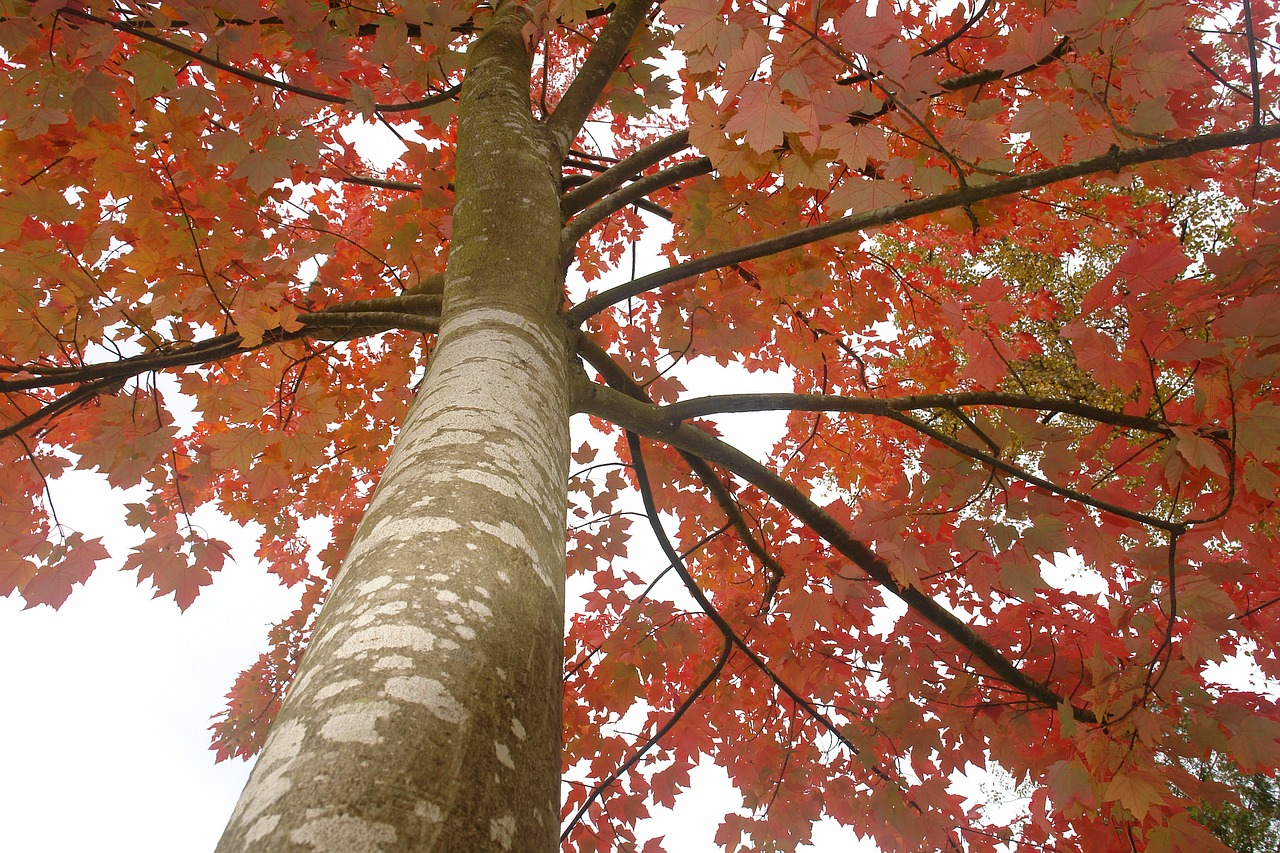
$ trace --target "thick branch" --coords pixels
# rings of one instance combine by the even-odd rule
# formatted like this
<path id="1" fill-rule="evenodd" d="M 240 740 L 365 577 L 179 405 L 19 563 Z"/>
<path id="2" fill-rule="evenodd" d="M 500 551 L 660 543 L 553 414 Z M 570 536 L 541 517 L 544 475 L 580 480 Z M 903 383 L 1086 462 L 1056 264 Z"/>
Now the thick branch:
<path id="1" fill-rule="evenodd" d="M 329 175 L 323 176 L 337 182 L 411 193 L 417 193 L 422 192 L 422 184 L 414 183 L 349 174 L 341 175 Z"/>
<path id="2" fill-rule="evenodd" d="M 392 329 L 401 329 L 432 333 L 436 332 L 440 301 L 439 295 L 409 295 L 341 304 L 297 317 L 303 328 L 293 332 L 276 329 L 265 332 L 261 345 L 244 348 L 242 336 L 237 333 L 224 334 L 198 342 L 180 343 L 166 349 L 152 351 L 111 362 L 74 366 L 24 366 L 20 371 L 30 375 L 17 379 L 0 379 L 0 393 L 107 380 L 109 384 L 151 371 L 210 362 L 272 345 L 315 335 L 316 331 L 328 331 L 360 329 L 362 334 L 371 334 Z"/>
<path id="3" fill-rule="evenodd" d="M 767 613 L 784 574 L 781 565 L 756 538 L 729 490 L 711 466 L 701 458 L 682 450 L 677 450 L 683 460 L 703 483 L 738 535 L 741 542 L 763 567 L 766 575 L 764 593 L 762 597 L 762 611 Z M 598 371 L 608 385 L 648 405 L 652 402 L 641 385 L 616 363 L 600 345 L 585 335 L 579 335 L 578 351 L 589 364 Z"/>
<path id="4" fill-rule="evenodd" d="M 906 603 L 910 609 L 967 649 L 995 675 L 1014 689 L 1046 708 L 1057 709 L 1066 701 L 1049 687 L 1025 674 L 971 627 L 921 590 L 899 584 L 887 563 L 813 502 L 795 486 L 730 445 L 690 425 L 671 426 L 659 407 L 643 403 L 619 392 L 591 383 L 583 375 L 578 396 L 578 410 L 612 421 L 627 430 L 665 442 L 723 467 L 759 488 L 801 520 L 885 589 Z M 1083 722 L 1098 722 L 1092 710 L 1072 705 L 1071 709 L 1076 719 Z"/>
<path id="5" fill-rule="evenodd" d="M 232 333 L 166 350 L 153 351 L 112 362 L 73 367 L 29 368 L 24 371 L 38 375 L 20 379 L 0 379 L 0 393 L 73 384 L 79 386 L 48 402 L 35 411 L 0 428 L 0 439 L 18 434 L 102 393 L 119 387 L 121 383 L 141 374 L 163 369 L 213 362 L 289 341 L 309 337 L 327 341 L 344 340 L 394 329 L 416 330 L 425 334 L 437 331 L 439 297 L 416 296 L 407 299 L 433 300 L 437 308 L 437 316 L 391 310 L 381 310 L 367 304 L 303 315 L 298 318 L 303 327 L 293 332 L 276 329 L 267 331 L 258 345 L 246 347 L 240 334 Z M 365 301 L 369 303 L 392 303 L 396 299 Z"/>
<path id="6" fill-rule="evenodd" d="M 689 131 L 685 128 L 642 148 L 633 154 L 619 161 L 582 185 L 564 194 L 561 201 L 562 214 L 567 218 L 618 189 L 648 168 L 688 148 L 689 144 Z"/>
<path id="7" fill-rule="evenodd" d="M 648 194 L 693 177 L 708 174 L 714 170 L 709 158 L 701 157 L 696 159 L 682 162 L 653 174 L 641 178 L 612 193 L 583 211 L 566 225 L 561 234 L 561 245 L 566 251 L 598 223 L 624 207 L 645 198 Z"/>
<path id="8" fill-rule="evenodd" d="M 954 410 L 960 407 L 989 406 L 1069 415 L 1100 423 L 1157 434 L 1172 435 L 1169 424 L 1150 418 L 1132 415 L 1069 400 L 990 391 L 977 391 L 946 394 L 927 394 L 888 398 L 864 398 L 828 395 L 773 393 L 716 395 L 688 399 L 662 407 L 673 424 L 713 414 L 770 411 L 842 412 L 888 417 L 893 417 L 902 412 L 930 409 Z"/>
<path id="9" fill-rule="evenodd" d="M 640 198 L 630 202 L 638 208 L 655 214 L 668 221 L 673 219 L 672 212 L 644 198 Z M 582 175 L 564 175 L 562 179 L 562 187 L 580 186 L 592 179 Z"/>
<path id="10" fill-rule="evenodd" d="M 47 403 L 36 410 L 5 426 L 0 429 L 0 440 L 16 435 L 33 426 L 75 406 L 93 399 L 99 394 L 117 387 L 118 382 L 113 378 L 87 382 Z"/>
<path id="11" fill-rule="evenodd" d="M 1115 172 L 1141 164 L 1178 159 L 1209 151 L 1250 145 L 1280 139 L 1280 125 L 1269 125 L 1178 140 L 1126 150 L 1115 148 L 1101 156 L 979 185 L 971 185 L 953 191 L 847 216 L 692 260 L 640 278 L 590 297 L 567 311 L 566 318 L 573 323 L 578 323 L 614 304 L 630 297 L 708 272 L 846 234 L 1032 190 L 1096 173 Z"/>
<path id="12" fill-rule="evenodd" d="M 562 152 L 567 152 L 629 49 L 652 4 L 652 0 L 619 0 L 582 67 L 548 119 L 547 124 Z"/>

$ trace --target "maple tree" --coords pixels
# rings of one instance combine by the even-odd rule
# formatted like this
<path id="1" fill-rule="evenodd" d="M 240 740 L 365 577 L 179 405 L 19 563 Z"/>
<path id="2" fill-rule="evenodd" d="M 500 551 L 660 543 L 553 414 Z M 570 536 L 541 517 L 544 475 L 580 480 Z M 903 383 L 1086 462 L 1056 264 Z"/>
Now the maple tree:
<path id="1" fill-rule="evenodd" d="M 716 835 L 726 848 L 793 849 L 825 815 L 893 849 L 1224 850 L 1192 815 L 1219 792 L 1182 763 L 1217 755 L 1249 774 L 1280 766 L 1280 709 L 1261 695 L 1211 681 L 1211 664 L 1242 655 L 1276 678 L 1280 461 L 1277 11 L 1271 2 L 1100 0 L 957 4 L 687 0 L 541 3 L 6 0 L 0 3 L 0 454 L 0 592 L 57 608 L 109 556 L 96 538 L 57 521 L 56 480 L 69 469 L 99 470 L 115 488 L 146 490 L 126 511 L 140 538 L 122 564 L 185 609 L 220 569 L 228 549 L 189 519 L 203 505 L 262 528 L 259 558 L 285 584 L 302 586 L 302 607 L 273 629 L 268 652 L 238 680 L 213 735 L 218 756 L 260 754 L 220 849 L 553 849 L 630 849 L 649 803 L 670 804 L 703 759 L 722 765 L 745 802 Z M 965 807 L 950 780 L 970 766 L 1000 768 L 1032 787 L 1028 820 L 1006 828 Z M 795 392 L 689 395 L 679 379 L 687 361 L 785 373 Z M 763 460 L 722 438 L 719 414 L 787 411 L 786 432 Z M 360 157 L 351 128 L 374 121 L 398 137 L 403 153 L 383 169 Z M 628 251 L 661 220 L 663 271 L 627 278 Z M 649 529 L 669 566 L 625 562 L 630 538 Z M 567 574 L 584 590 L 565 627 L 565 505 L 569 506 Z M 333 529 L 321 547 L 302 533 L 318 517 Z M 684 593 L 650 592 L 669 573 Z M 590 419 L 571 444 L 570 415 Z"/>

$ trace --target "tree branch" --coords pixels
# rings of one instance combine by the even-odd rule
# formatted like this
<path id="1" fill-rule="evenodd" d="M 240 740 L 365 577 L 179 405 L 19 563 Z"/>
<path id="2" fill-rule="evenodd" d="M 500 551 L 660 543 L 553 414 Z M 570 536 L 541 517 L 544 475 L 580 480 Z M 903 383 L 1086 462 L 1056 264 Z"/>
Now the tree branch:
<path id="1" fill-rule="evenodd" d="M 981 21 L 989 11 L 992 0 L 984 0 L 980 7 L 954 31 L 928 48 L 922 51 L 918 56 L 928 56 L 943 51 Z"/>
<path id="2" fill-rule="evenodd" d="M 562 214 L 567 218 L 618 189 L 648 168 L 684 150 L 689 147 L 689 130 L 685 129 L 671 134 L 643 148 L 603 170 L 600 174 L 562 196 L 561 204 Z"/>
<path id="3" fill-rule="evenodd" d="M 834 237 L 946 210 L 1024 192 L 1096 173 L 1111 172 L 1147 163 L 1178 159 L 1205 152 L 1262 143 L 1280 138 L 1280 125 L 1268 125 L 1183 139 L 1126 150 L 1115 148 L 1101 156 L 979 185 L 971 185 L 956 190 L 856 214 L 794 231 L 688 261 L 604 291 L 583 301 L 566 312 L 566 320 L 576 324 L 620 301 L 706 272 L 763 257 Z"/>
<path id="4" fill-rule="evenodd" d="M 982 463 L 993 469 L 1049 492 L 1095 509 L 1176 535 L 1186 531 L 1187 524 L 1158 518 L 1097 499 L 1075 490 L 1060 486 L 988 453 L 969 446 L 911 417 L 895 413 L 888 417 L 942 444 L 958 454 Z"/>
<path id="5" fill-rule="evenodd" d="M 0 439 L 16 436 L 28 428 L 82 403 L 88 402 L 99 394 L 117 387 L 119 383 L 114 377 L 86 383 L 58 397 L 14 422 L 0 429 Z"/>
<path id="6" fill-rule="evenodd" d="M 943 91 L 952 92 L 1001 80 L 1011 79 L 1049 64 L 1065 55 L 1070 45 L 1070 40 L 1064 37 L 1055 45 L 1054 49 L 1036 62 L 1013 71 L 997 68 L 990 68 L 977 71 L 967 72 L 938 80 L 937 85 Z M 860 73 L 836 80 L 837 85 L 852 85 L 863 82 L 869 82 L 882 75 L 882 72 L 860 72 Z M 935 49 L 929 49 L 915 56 L 924 56 L 933 53 Z M 963 30 L 952 36 L 957 38 Z M 970 23 L 976 23 L 976 18 Z"/>
<path id="7" fill-rule="evenodd" d="M 675 566 L 668 563 L 649 583 L 639 596 L 631 600 L 626 611 L 619 616 L 614 626 L 615 633 L 619 625 L 626 621 L 644 600 L 646 600 L 658 582 L 670 571 L 675 570 Z M 566 681 L 573 676 L 592 659 L 615 634 L 611 633 L 594 646 L 585 651 L 576 664 L 566 667 L 565 674 Z M 683 552 L 682 557 L 686 559 L 706 547 L 709 543 L 729 530 L 729 525 L 725 524 L 705 535 Z M 626 463 L 613 463 L 627 468 Z"/>
<path id="8" fill-rule="evenodd" d="M 581 374 L 577 397 L 579 410 L 616 423 L 624 429 L 659 440 L 720 465 L 765 492 L 801 520 L 882 587 L 906 603 L 910 609 L 967 649 L 996 676 L 1043 708 L 1057 709 L 1067 701 L 1046 685 L 1025 674 L 967 624 L 921 590 L 897 583 L 887 563 L 813 502 L 795 486 L 730 445 L 690 425 L 671 426 L 659 407 L 641 402 L 619 392 L 590 382 Z M 1090 709 L 1068 705 L 1076 719 L 1090 724 L 1099 721 Z"/>
<path id="9" fill-rule="evenodd" d="M 1070 415 L 1099 423 L 1164 435 L 1173 435 L 1169 424 L 1151 418 L 1132 415 L 1074 401 L 992 391 L 975 391 L 944 394 L 911 395 L 893 398 L 863 398 L 829 395 L 773 393 L 714 395 L 684 400 L 661 407 L 673 424 L 713 414 L 773 411 L 843 412 L 896 418 L 899 413 L 924 409 L 942 409 L 955 410 L 961 407 L 990 406 Z M 1226 431 L 1207 433 L 1212 437 L 1226 437 Z"/>
<path id="10" fill-rule="evenodd" d="M 660 547 L 683 581 L 690 595 L 726 638 L 749 658 L 756 667 L 779 689 L 800 706 L 817 722 L 855 755 L 861 755 L 860 750 L 804 697 L 779 677 L 758 654 L 747 645 L 704 593 L 675 549 L 661 524 L 638 435 L 626 429 L 626 437 L 642 500 L 652 529 Z M 873 764 L 871 768 L 880 778 L 900 788 L 900 783 Z"/>
<path id="11" fill-rule="evenodd" d="M 729 490 L 711 466 L 698 456 L 676 449 L 680 456 L 707 488 L 716 503 L 724 513 L 745 547 L 759 561 L 765 572 L 765 588 L 761 605 L 762 612 L 767 612 L 784 574 L 782 567 L 756 538 Z M 578 337 L 578 351 L 589 364 L 599 372 L 608 385 L 646 404 L 652 404 L 643 387 L 618 365 L 599 344 L 584 334 Z"/>
<path id="12" fill-rule="evenodd" d="M 721 652 L 711 671 L 705 676 L 664 724 L 642 743 L 638 749 L 626 761 L 598 783 L 562 831 L 560 838 L 562 844 L 582 818 L 592 803 L 612 784 L 632 767 L 675 726 L 696 701 L 715 681 L 719 676 L 728 659 L 733 646 L 733 640 L 729 635 L 725 635 Z"/>
<path id="13" fill-rule="evenodd" d="M 626 429 L 626 437 L 642 500 L 652 529 L 661 548 L 684 582 L 690 594 L 731 644 L 738 648 L 776 687 L 799 707 L 821 728 L 843 745 L 850 753 L 861 758 L 868 772 L 905 794 L 905 787 L 901 781 L 882 768 L 874 759 L 864 753 L 806 697 L 802 695 L 776 673 L 763 658 L 748 646 L 700 589 L 685 563 L 679 556 L 661 524 L 644 460 L 639 435 Z M 905 799 L 916 812 L 923 814 L 924 810 L 910 797 Z M 959 850 L 959 846 L 952 840 L 952 849 Z"/>
<path id="14" fill-rule="evenodd" d="M 325 175 L 323 177 L 336 182 L 411 193 L 418 193 L 422 192 L 421 184 L 349 174 Z"/>
<path id="15" fill-rule="evenodd" d="M 1185 531 L 1188 522 L 1174 522 L 1134 511 L 1055 484 L 993 455 L 971 447 L 902 412 L 942 408 L 959 412 L 960 407 L 985 405 L 1073 415 L 1099 423 L 1168 436 L 1173 435 L 1171 426 L 1153 419 L 1129 415 L 1081 403 L 997 392 L 964 392 L 953 394 L 918 395 L 886 399 L 851 398 L 832 395 L 764 394 L 722 395 L 693 399 L 662 407 L 674 424 L 711 413 L 779 410 L 796 411 L 834 411 L 885 417 L 918 431 L 958 453 L 1044 490 L 1108 513 L 1175 534 Z M 1219 430 L 1219 437 L 1226 438 L 1227 432 Z"/>
<path id="16" fill-rule="evenodd" d="M 582 67 L 547 120 L 547 126 L 558 143 L 562 152 L 567 152 L 628 50 L 633 39 L 645 20 L 653 0 L 619 0 Z"/>
<path id="17" fill-rule="evenodd" d="M 76 18 L 106 26 L 117 31 L 129 34 L 210 67 L 216 68 L 234 76 L 319 101 L 359 109 L 353 100 L 326 92 L 298 86 L 283 80 L 243 69 L 151 33 L 131 24 L 100 17 L 85 11 L 69 7 L 64 7 L 57 12 L 60 16 Z M 374 104 L 374 111 L 380 113 L 395 113 L 412 111 L 450 100 L 456 97 L 461 87 L 459 83 L 438 94 L 419 100 L 396 104 Z"/>
<path id="18" fill-rule="evenodd" d="M 1249 58 L 1251 100 L 1252 104 L 1251 113 L 1252 126 L 1256 127 L 1261 126 L 1262 122 L 1261 78 L 1259 69 L 1258 46 L 1250 0 L 1242 0 L 1242 12 L 1245 30 L 1245 37 Z"/>
<path id="19" fill-rule="evenodd" d="M 665 188 L 690 178 L 711 173 L 714 169 L 709 158 L 702 157 L 682 162 L 660 171 L 640 178 L 607 196 L 584 210 L 563 228 L 561 234 L 561 245 L 565 251 L 589 232 L 591 228 L 617 211 L 657 190 Z"/>
<path id="20" fill-rule="evenodd" d="M 112 362 L 75 366 L 25 366 L 21 368 L 5 368 L 28 374 L 26 378 L 0 379 L 0 393 L 106 380 L 109 385 L 146 372 L 209 362 L 276 344 L 311 336 L 318 330 L 347 330 L 358 328 L 366 335 L 397 328 L 433 334 L 437 329 L 440 296 L 416 294 L 382 299 L 369 299 L 335 306 L 299 316 L 302 328 L 293 332 L 276 329 L 267 331 L 260 346 L 243 348 L 243 337 L 237 333 L 224 334 L 198 342 L 180 343 L 168 349 L 151 351 Z"/>

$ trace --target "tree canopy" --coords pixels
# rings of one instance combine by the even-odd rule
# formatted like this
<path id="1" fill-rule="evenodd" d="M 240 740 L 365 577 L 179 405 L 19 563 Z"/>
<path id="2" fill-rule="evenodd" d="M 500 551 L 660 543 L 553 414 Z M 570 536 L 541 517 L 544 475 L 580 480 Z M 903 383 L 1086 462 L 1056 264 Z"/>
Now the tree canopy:
<path id="1" fill-rule="evenodd" d="M 258 558 L 282 583 L 303 587 L 302 606 L 270 631 L 268 651 L 237 680 L 213 738 L 220 759 L 261 749 L 318 623 L 383 626 L 405 607 L 322 607 L 340 570 L 394 535 L 422 542 L 463 528 L 493 534 L 533 567 L 527 608 L 542 614 L 529 658 L 555 633 L 564 577 L 518 508 L 476 520 L 425 512 L 431 499 L 369 507 L 413 400 L 443 393 L 482 354 L 500 365 L 444 406 L 451 420 L 401 454 L 409 471 L 419 444 L 471 442 L 479 467 L 438 478 L 498 491 L 560 523 L 568 495 L 567 574 L 583 591 L 563 643 L 562 845 L 568 850 L 633 849 L 635 821 L 680 794 L 700 760 L 723 766 L 746 804 L 716 836 L 728 849 L 794 849 L 823 815 L 873 837 L 885 849 L 1224 850 L 1200 822 L 1225 788 L 1187 769 L 1213 759 L 1249 775 L 1280 767 L 1280 708 L 1261 694 L 1214 681 L 1214 665 L 1237 657 L 1279 677 L 1280 314 L 1279 11 L 1260 0 L 986 0 L 939 6 L 907 0 L 665 0 L 346 3 L 340 0 L 0 0 L 0 593 L 56 608 L 101 565 L 120 565 L 185 610 L 216 577 L 228 548 L 190 520 L 204 506 L 262 530 Z M 99 471 L 125 498 L 138 544 L 122 555 L 57 519 L 58 478 L 71 469 Z M 468 716 L 430 671 L 380 682 L 378 718 L 336 730 L 290 722 L 287 731 L 376 748 L 393 699 L 414 701 L 451 726 Z M 1028 818 L 1012 828 L 965 807 L 951 780 L 971 767 L 997 767 L 1031 787 Z M 687 365 L 709 360 L 789 377 L 793 392 L 690 395 L 679 380 Z M 723 439 L 723 415 L 786 411 L 786 432 L 764 459 Z M 445 581 L 446 574 L 350 575 L 351 596 Z M 361 156 L 359 128 L 372 122 L 397 138 L 390 165 Z M 482 312 L 542 355 L 466 335 Z M 500 416 L 476 394 L 509 381 L 529 398 Z M 259 815 L 276 794 L 242 806 L 247 847 L 277 826 Z M 355 681 L 324 672 L 303 693 L 327 702 Z M 653 537 L 664 556 L 653 566 L 624 561 L 632 541 Z M 498 420 L 528 441 L 484 441 L 473 417 Z M 482 830 L 508 850 L 520 833 L 495 812 Z M 413 849 L 402 826 L 367 849 Z M 639 241 L 667 265 L 635 275 Z M 327 543 L 304 535 L 312 518 L 332 527 Z M 588 415 L 567 451 L 567 412 Z M 501 490 L 486 477 L 525 470 Z M 494 767 L 519 765 L 500 743 Z"/>

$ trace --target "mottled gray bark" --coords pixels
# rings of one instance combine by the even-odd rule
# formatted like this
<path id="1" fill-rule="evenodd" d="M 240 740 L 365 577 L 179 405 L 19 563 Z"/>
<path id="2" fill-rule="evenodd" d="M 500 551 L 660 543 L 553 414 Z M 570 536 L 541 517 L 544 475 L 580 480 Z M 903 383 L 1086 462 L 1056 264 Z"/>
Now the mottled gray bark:
<path id="1" fill-rule="evenodd" d="M 424 383 L 278 718 L 218 849 L 222 851 L 550 851 L 557 849 L 563 629 L 564 516 L 568 447 L 568 349 L 556 312 L 562 293 L 559 267 L 558 147 L 529 114 L 529 61 L 520 31 L 526 13 L 508 4 L 473 46 L 461 102 L 453 245 L 448 266 L 439 339 Z"/>

